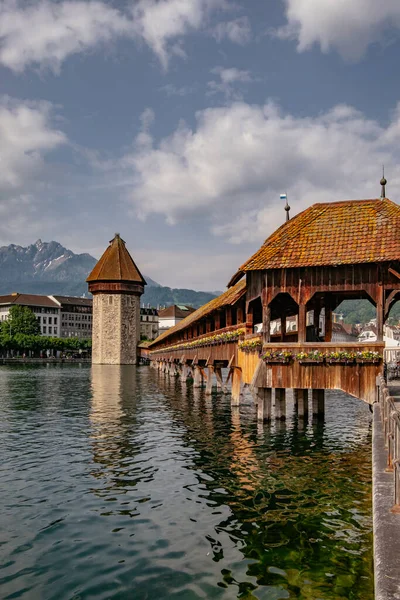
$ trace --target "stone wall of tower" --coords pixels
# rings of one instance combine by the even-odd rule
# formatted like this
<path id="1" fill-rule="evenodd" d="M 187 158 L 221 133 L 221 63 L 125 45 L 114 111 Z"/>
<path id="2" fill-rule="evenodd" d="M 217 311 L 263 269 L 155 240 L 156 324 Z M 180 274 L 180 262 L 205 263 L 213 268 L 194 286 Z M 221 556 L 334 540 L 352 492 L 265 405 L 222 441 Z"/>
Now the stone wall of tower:
<path id="1" fill-rule="evenodd" d="M 137 364 L 137 345 L 140 339 L 140 299 L 139 295 L 123 294 L 96 293 L 93 298 L 92 354 L 92 364 Z"/>

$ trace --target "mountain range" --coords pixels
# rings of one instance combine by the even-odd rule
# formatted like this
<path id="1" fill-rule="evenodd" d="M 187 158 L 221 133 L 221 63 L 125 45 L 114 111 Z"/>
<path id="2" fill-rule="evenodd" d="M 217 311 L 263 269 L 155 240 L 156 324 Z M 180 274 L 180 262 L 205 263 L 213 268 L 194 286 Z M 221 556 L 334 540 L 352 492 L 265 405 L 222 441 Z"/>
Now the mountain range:
<path id="1" fill-rule="evenodd" d="M 88 295 L 86 278 L 98 260 L 86 253 L 76 254 L 55 241 L 43 242 L 39 239 L 35 243 L 25 247 L 13 244 L 0 247 L 0 294 L 6 294 L 14 292 L 40 294 L 52 294 L 78 296 Z M 144 274 L 147 284 L 144 294 L 141 299 L 141 303 L 155 307 L 173 304 L 189 304 L 197 308 L 213 298 L 218 294 L 206 292 L 199 292 L 188 289 L 172 289 L 161 285 L 148 276 Z"/>

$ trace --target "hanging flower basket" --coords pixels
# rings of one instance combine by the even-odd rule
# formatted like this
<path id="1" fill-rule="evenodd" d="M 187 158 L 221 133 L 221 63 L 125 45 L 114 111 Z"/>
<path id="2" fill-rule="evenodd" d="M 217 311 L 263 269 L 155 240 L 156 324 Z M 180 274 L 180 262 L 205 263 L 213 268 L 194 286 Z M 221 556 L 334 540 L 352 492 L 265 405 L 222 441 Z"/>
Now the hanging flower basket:
<path id="1" fill-rule="evenodd" d="M 348 365 L 350 364 L 354 364 L 355 359 L 357 355 L 353 352 L 339 351 L 327 353 L 325 359 L 328 364 L 344 364 Z"/>
<path id="2" fill-rule="evenodd" d="M 255 338 L 257 339 L 252 339 L 239 342 L 239 349 L 244 352 L 248 353 L 255 352 L 260 352 L 262 349 L 262 342 L 260 338 Z"/>

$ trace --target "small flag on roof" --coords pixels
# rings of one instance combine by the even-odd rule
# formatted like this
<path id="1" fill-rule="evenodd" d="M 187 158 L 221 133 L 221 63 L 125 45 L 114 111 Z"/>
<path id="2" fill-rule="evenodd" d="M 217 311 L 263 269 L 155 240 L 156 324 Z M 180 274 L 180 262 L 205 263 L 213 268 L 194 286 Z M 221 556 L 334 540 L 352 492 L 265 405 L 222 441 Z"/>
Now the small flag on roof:
<path id="1" fill-rule="evenodd" d="M 287 200 L 287 194 L 285 193 L 281 194 L 280 195 L 280 199 L 283 200 Z"/>

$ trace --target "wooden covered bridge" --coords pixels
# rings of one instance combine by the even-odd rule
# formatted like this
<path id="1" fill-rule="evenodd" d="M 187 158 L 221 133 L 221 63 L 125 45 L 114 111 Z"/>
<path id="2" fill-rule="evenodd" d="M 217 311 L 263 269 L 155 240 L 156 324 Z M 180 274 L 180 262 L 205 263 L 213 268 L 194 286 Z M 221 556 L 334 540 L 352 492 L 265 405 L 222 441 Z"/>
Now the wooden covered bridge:
<path id="1" fill-rule="evenodd" d="M 385 180 L 382 180 L 382 195 L 380 199 L 319 203 L 311 206 L 278 228 L 254 255 L 242 265 L 230 280 L 227 291 L 198 310 L 159 337 L 149 347 L 152 366 L 184 379 L 193 375 L 195 387 L 200 387 L 206 380 L 206 393 L 210 393 L 214 375 L 220 388 L 224 391 L 222 368 L 227 367 L 232 383 L 232 403 L 240 403 L 242 384 L 251 384 L 257 398 L 259 420 L 268 420 L 271 415 L 271 392 L 275 387 L 275 417 L 285 418 L 286 389 L 294 389 L 299 417 L 308 413 L 308 390 L 312 390 L 313 412 L 318 414 L 324 411 L 324 389 L 340 389 L 371 404 L 375 401 L 377 377 L 383 370 L 383 327 L 392 307 L 400 296 L 400 207 L 385 197 Z M 376 308 L 377 341 L 373 343 L 336 343 L 332 341 L 332 313 L 344 299 L 369 299 Z"/>

